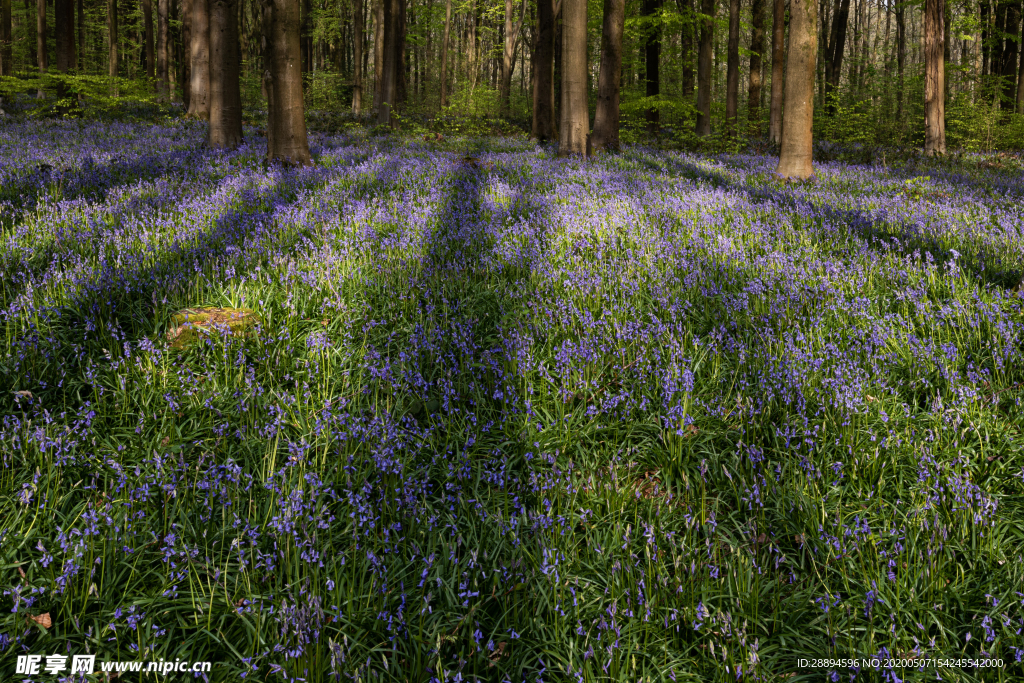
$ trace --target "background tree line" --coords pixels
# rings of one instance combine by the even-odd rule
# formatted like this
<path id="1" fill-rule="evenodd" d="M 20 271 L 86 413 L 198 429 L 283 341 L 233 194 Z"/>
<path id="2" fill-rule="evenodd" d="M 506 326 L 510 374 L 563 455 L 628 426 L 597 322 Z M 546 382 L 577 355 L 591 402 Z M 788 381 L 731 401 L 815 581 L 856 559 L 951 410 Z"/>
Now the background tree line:
<path id="1" fill-rule="evenodd" d="M 596 129 L 598 146 L 606 145 L 602 106 L 615 90 L 623 135 L 631 139 L 648 133 L 689 143 L 703 138 L 768 137 L 779 140 L 783 89 L 786 46 L 794 13 L 788 0 L 294 0 L 287 19 L 295 24 L 300 84 L 307 108 L 352 110 L 390 120 L 381 109 L 422 116 L 439 113 L 499 115 L 528 124 L 539 138 L 554 138 L 565 115 L 563 89 L 570 89 Z M 1006 144 L 1022 126 L 1016 114 L 1024 113 L 1024 61 L 1021 57 L 1023 0 L 816 0 L 810 17 L 815 47 L 813 86 L 815 135 L 846 141 L 925 143 L 929 49 L 941 51 L 941 101 L 956 145 Z M 156 97 L 183 102 L 194 115 L 207 116 L 204 103 L 198 109 L 190 101 L 193 62 L 213 50 L 232 50 L 239 83 L 239 106 L 262 108 L 267 100 L 268 24 L 275 3 L 253 0 L 0 0 L 0 74 L 7 76 L 42 71 L 112 76 L 148 84 Z M 230 20 L 232 27 L 226 46 L 214 41 L 197 51 L 194 37 Z M 580 77 L 565 74 L 566 58 L 578 62 Z M 608 69 L 619 70 L 618 87 L 612 88 Z"/>

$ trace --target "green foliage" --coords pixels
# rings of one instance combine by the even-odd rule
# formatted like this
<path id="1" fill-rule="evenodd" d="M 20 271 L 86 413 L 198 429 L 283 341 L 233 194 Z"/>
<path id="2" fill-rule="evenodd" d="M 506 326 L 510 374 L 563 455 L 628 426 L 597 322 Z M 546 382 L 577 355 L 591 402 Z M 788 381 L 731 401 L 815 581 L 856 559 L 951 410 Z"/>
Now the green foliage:
<path id="1" fill-rule="evenodd" d="M 151 82 L 141 79 L 112 78 L 98 75 L 53 72 L 41 73 L 26 72 L 12 77 L 0 77 L 0 97 L 6 99 L 19 99 L 28 105 L 23 108 L 25 114 L 31 117 L 78 116 L 101 119 L 123 119 L 127 120 L 150 119 L 175 113 L 169 106 L 158 101 Z M 47 97 L 31 99 L 40 91 L 44 91 Z"/>

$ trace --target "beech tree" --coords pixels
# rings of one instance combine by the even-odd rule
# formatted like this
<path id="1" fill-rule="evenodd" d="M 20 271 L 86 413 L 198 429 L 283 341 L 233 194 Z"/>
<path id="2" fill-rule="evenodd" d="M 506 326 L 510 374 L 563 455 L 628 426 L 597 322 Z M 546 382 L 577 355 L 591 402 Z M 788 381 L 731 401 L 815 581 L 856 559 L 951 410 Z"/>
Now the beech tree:
<path id="1" fill-rule="evenodd" d="M 587 49 L 587 7 L 586 0 L 562 0 L 563 21 L 562 25 L 563 35 L 561 81 L 561 120 L 559 128 L 559 155 L 564 156 L 578 154 L 586 155 L 589 129 L 589 117 L 587 95 L 586 55 Z"/>
<path id="2" fill-rule="evenodd" d="M 190 29 L 190 92 L 188 115 L 195 118 L 209 119 L 210 113 L 210 29 L 208 0 L 192 0 L 192 11 Z"/>
<path id="3" fill-rule="evenodd" d="M 11 0 L 0 0 L 0 76 L 9 76 L 13 74 L 13 54 L 12 31 L 12 23 Z"/>
<path id="4" fill-rule="evenodd" d="M 735 135 L 738 118 L 739 62 L 739 28 L 740 0 L 729 0 L 729 31 L 727 52 L 726 123 L 727 135 Z"/>
<path id="5" fill-rule="evenodd" d="M 762 69 L 763 55 L 765 48 L 765 0 L 752 0 L 752 32 L 750 48 L 748 96 L 748 120 L 751 133 L 757 135 L 760 131 L 760 114 L 762 83 Z"/>
<path id="6" fill-rule="evenodd" d="M 620 92 L 625 5 L 624 0 L 604 0 L 600 72 L 593 132 L 591 136 L 590 152 L 595 153 L 606 149 L 619 150 Z"/>
<path id="7" fill-rule="evenodd" d="M 555 9 L 553 0 L 537 0 L 537 24 L 533 63 L 534 72 L 532 124 L 532 134 L 534 138 L 543 141 L 554 139 L 558 133 L 555 123 L 555 89 L 554 85 L 555 51 Z"/>
<path id="8" fill-rule="evenodd" d="M 785 6 L 786 0 L 773 0 L 773 7 L 772 70 L 770 104 L 769 140 L 773 143 L 777 144 L 781 142 L 782 132 L 782 115 L 785 45 Z"/>
<path id="9" fill-rule="evenodd" d="M 660 94 L 661 25 L 660 9 L 662 5 L 661 0 L 642 0 L 642 14 L 648 20 L 645 24 L 644 68 L 646 89 L 645 93 L 648 98 L 657 98 Z M 658 130 L 660 119 L 658 106 L 650 106 L 645 113 L 648 124 L 648 128 L 652 133 Z"/>
<path id="10" fill-rule="evenodd" d="M 155 65 L 153 39 L 153 23 L 152 0 L 141 0 L 141 6 L 143 15 L 144 31 L 144 53 L 146 77 L 152 81 L 155 75 L 154 70 Z"/>
<path id="11" fill-rule="evenodd" d="M 812 155 L 813 149 L 813 117 L 815 74 L 817 51 L 817 9 L 816 0 L 790 0 L 790 32 L 786 68 L 784 112 L 780 157 L 776 172 L 780 177 L 803 179 L 810 177 L 813 173 Z"/>
<path id="12" fill-rule="evenodd" d="M 267 160 L 305 166 L 311 164 L 305 120 L 301 65 L 299 0 L 263 0 L 263 22 L 266 50 L 263 79 L 268 98 Z"/>
<path id="13" fill-rule="evenodd" d="M 210 69 L 208 146 L 217 149 L 233 149 L 242 142 L 241 102 L 239 75 L 239 53 L 237 20 L 238 12 L 238 0 L 193 0 L 193 6 L 208 1 L 209 25 Z"/>
<path id="14" fill-rule="evenodd" d="M 925 76 L 924 90 L 925 104 L 925 138 L 924 153 L 928 155 L 946 154 L 946 147 L 944 116 L 944 103 L 945 91 L 944 74 L 945 70 L 943 45 L 944 21 L 944 0 L 926 0 L 925 5 L 924 28 Z"/>
<path id="15" fill-rule="evenodd" d="M 157 23 L 156 46 L 156 68 L 157 90 L 163 99 L 170 99 L 168 60 L 168 22 L 169 0 L 157 0 Z M 235 43 L 237 48 L 237 29 Z M 236 28 L 237 26 L 237 10 L 236 12 Z"/>
<path id="16" fill-rule="evenodd" d="M 363 23 L 364 9 L 362 0 L 357 0 L 354 4 L 353 31 L 353 96 L 352 105 L 353 113 L 357 116 L 361 115 L 362 107 L 363 85 L 363 36 L 364 28 Z"/>
<path id="17" fill-rule="evenodd" d="M 699 49 L 698 54 L 697 101 L 696 135 L 701 136 L 707 136 L 711 134 L 711 97 L 712 75 L 714 18 L 715 12 L 715 0 L 701 0 L 701 12 L 702 16 Z"/>

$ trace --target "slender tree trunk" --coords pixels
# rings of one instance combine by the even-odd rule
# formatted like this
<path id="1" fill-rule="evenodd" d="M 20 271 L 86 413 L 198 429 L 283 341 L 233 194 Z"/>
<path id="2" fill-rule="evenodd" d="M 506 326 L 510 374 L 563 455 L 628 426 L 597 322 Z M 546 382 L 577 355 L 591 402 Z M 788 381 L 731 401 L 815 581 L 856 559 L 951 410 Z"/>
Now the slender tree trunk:
<path id="1" fill-rule="evenodd" d="M 658 98 L 660 94 L 661 11 L 662 0 L 643 0 L 642 9 L 642 14 L 648 21 L 645 27 L 645 69 L 646 97 L 651 98 Z M 651 106 L 646 111 L 646 119 L 648 123 L 648 131 L 653 134 L 658 132 L 660 120 L 659 110 L 657 106 Z"/>
<path id="2" fill-rule="evenodd" d="M 539 140 L 545 141 L 554 139 L 557 134 L 555 120 L 554 57 L 555 17 L 553 0 L 537 0 L 537 30 L 535 44 L 532 136 Z"/>
<path id="3" fill-rule="evenodd" d="M 1016 96 L 1016 109 L 1017 113 L 1024 113 L 1024 54 L 1019 61 Z M 1022 22 L 1022 28 L 1018 43 L 1024 47 L 1024 22 Z"/>
<path id="4" fill-rule="evenodd" d="M 400 25 L 399 12 L 399 0 L 384 0 L 383 23 L 383 58 L 381 100 L 381 105 L 378 114 L 378 125 L 392 125 L 392 112 L 397 105 L 398 89 L 400 48 L 398 46 Z"/>
<path id="5" fill-rule="evenodd" d="M 77 0 L 77 68 L 80 72 L 85 70 L 85 27 L 84 4 L 83 0 Z M 0 5 L 7 3 L 9 7 L 10 0 L 0 0 Z"/>
<path id="6" fill-rule="evenodd" d="M 619 150 L 620 93 L 625 6 L 625 0 L 604 0 L 600 72 L 594 126 L 590 145 L 591 153 L 596 153 L 606 149 Z"/>
<path id="7" fill-rule="evenodd" d="M 790 0 L 790 34 L 787 61 L 785 89 L 785 109 L 780 158 L 776 172 L 780 177 L 805 179 L 812 175 L 814 89 L 817 51 L 817 0 Z"/>
<path id="8" fill-rule="evenodd" d="M 696 134 L 700 136 L 708 136 L 711 132 L 711 121 L 710 117 L 713 57 L 713 36 L 715 8 L 715 0 L 701 0 L 701 13 L 705 16 L 702 20 L 698 58 L 698 80 Z"/>
<path id="9" fill-rule="evenodd" d="M 155 77 L 154 40 L 153 23 L 152 0 L 141 0 L 144 28 L 144 56 L 146 77 L 152 82 Z"/>
<path id="10" fill-rule="evenodd" d="M 364 7 L 363 0 L 354 0 L 353 31 L 353 78 L 354 82 L 352 108 L 355 115 L 360 117 L 362 106 L 363 76 L 362 64 L 364 25 L 363 27 Z"/>
<path id="11" fill-rule="evenodd" d="M 374 48 L 374 104 L 373 102 L 374 111 L 379 113 L 381 101 L 383 81 L 384 41 L 384 4 L 390 0 L 375 0 Z"/>
<path id="12" fill-rule="evenodd" d="M 896 116 L 897 126 L 902 121 L 904 100 L 904 70 L 906 47 L 905 9 L 902 2 L 897 1 L 896 8 L 897 57 L 897 103 Z"/>
<path id="13" fill-rule="evenodd" d="M 208 0 L 209 21 L 210 67 L 210 109 L 207 145 L 215 149 L 234 149 L 242 142 L 241 105 L 239 79 L 239 50 L 237 16 L 237 0 Z M 193 0 L 197 4 L 207 0 Z"/>
<path id="14" fill-rule="evenodd" d="M 263 21 L 267 50 L 264 76 L 268 98 L 268 161 L 305 166 L 311 165 L 304 111 L 303 82 L 301 68 L 300 21 L 299 0 L 263 0 Z"/>
<path id="15" fill-rule="evenodd" d="M 182 19 L 181 48 L 180 52 L 182 63 L 182 78 L 181 82 L 183 107 L 186 112 L 190 111 L 191 101 L 191 29 L 194 0 L 182 0 L 181 5 Z"/>
<path id="16" fill-rule="evenodd" d="M 727 77 L 726 100 L 726 125 L 727 135 L 732 136 L 736 134 L 738 119 L 739 60 L 739 34 L 740 0 L 730 0 L 729 30 L 727 50 Z"/>
<path id="17" fill-rule="evenodd" d="M 47 7 L 46 0 L 37 0 L 36 42 L 37 65 L 40 73 L 44 73 L 48 70 L 47 47 Z"/>
<path id="18" fill-rule="evenodd" d="M 752 0 L 752 27 L 750 65 L 748 95 L 748 126 L 752 135 L 757 135 L 761 134 L 760 113 L 762 82 L 762 61 L 765 48 L 765 0 Z"/>
<path id="19" fill-rule="evenodd" d="M 845 47 L 848 24 L 850 0 L 837 1 L 837 10 L 833 20 L 830 40 L 826 50 L 825 61 L 826 80 L 825 95 L 825 110 L 830 116 L 836 112 L 835 99 L 838 95 L 838 88 L 841 78 L 841 71 Z"/>
<path id="20" fill-rule="evenodd" d="M 400 109 L 407 100 L 407 80 L 408 64 L 406 48 L 406 35 L 407 31 L 406 22 L 407 14 L 405 0 L 398 0 L 393 10 L 393 15 L 396 19 L 395 39 L 394 48 L 396 50 L 395 59 L 396 79 L 395 83 L 396 91 L 394 103 L 394 109 Z"/>
<path id="21" fill-rule="evenodd" d="M 559 156 L 579 154 L 586 155 L 589 129 L 589 114 L 588 110 L 586 61 L 587 47 L 587 0 L 562 0 L 563 23 L 562 88 L 561 117 L 559 147 Z"/>
<path id="22" fill-rule="evenodd" d="M 119 43 L 118 39 L 119 33 L 117 0 L 107 0 L 108 56 L 108 74 L 111 79 L 116 79 L 119 72 Z M 114 84 L 113 95 L 118 97 L 119 91 L 115 80 Z"/>
<path id="23" fill-rule="evenodd" d="M 773 0 L 772 72 L 771 83 L 770 106 L 769 137 L 771 142 L 777 144 L 781 142 L 782 134 L 782 110 L 784 86 L 785 30 L 785 0 Z"/>
<path id="24" fill-rule="evenodd" d="M 693 0 L 677 0 L 678 8 L 683 19 L 683 26 L 680 38 L 681 68 L 681 84 L 683 99 L 687 100 L 693 96 L 695 84 L 694 79 L 694 56 L 693 52 L 694 40 L 693 9 Z"/>
<path id="25" fill-rule="evenodd" d="M 210 53 L 210 22 L 208 0 L 192 0 L 191 43 L 190 48 L 191 62 L 190 101 L 188 115 L 195 118 L 208 119 L 210 115 L 210 84 L 211 72 Z"/>
<path id="26" fill-rule="evenodd" d="M 501 114 L 507 116 L 510 109 L 510 84 L 514 44 L 513 25 L 513 19 L 514 7 L 513 0 L 504 0 L 504 16 L 503 45 L 499 89 L 499 106 Z"/>
<path id="27" fill-rule="evenodd" d="M 447 106 L 448 68 L 448 55 L 450 43 L 450 37 L 452 6 L 452 0 L 446 0 L 446 6 L 444 32 L 443 34 L 440 73 L 440 94 L 439 107 L 441 111 Z"/>
<path id="28" fill-rule="evenodd" d="M 13 72 L 12 16 L 11 0 L 0 0 L 0 76 L 11 76 Z"/>
<path id="29" fill-rule="evenodd" d="M 944 4 L 943 0 L 926 0 L 924 21 L 925 81 L 925 141 L 924 154 L 929 155 L 944 154 L 946 150 L 944 119 L 944 87 L 943 46 Z"/>
<path id="30" fill-rule="evenodd" d="M 75 69 L 76 61 L 74 12 L 75 8 L 74 0 L 54 0 L 54 20 L 56 44 L 56 59 L 55 68 L 62 73 L 67 73 Z"/>
<path id="31" fill-rule="evenodd" d="M 1005 36 L 1002 59 L 1002 96 L 1001 105 L 1008 112 L 1012 111 L 1015 102 L 1018 47 L 1018 25 L 1020 18 L 1017 5 L 1007 2 L 1005 6 L 1005 11 L 1003 23 L 1003 28 Z"/>
<path id="32" fill-rule="evenodd" d="M 156 59 L 158 90 L 162 99 L 170 101 L 170 91 L 169 86 L 170 82 L 168 64 L 168 38 L 169 0 L 157 0 L 157 26 Z M 235 28 L 235 40 L 237 45 L 237 13 L 236 11 Z M 236 5 L 237 0 L 231 4 Z"/>

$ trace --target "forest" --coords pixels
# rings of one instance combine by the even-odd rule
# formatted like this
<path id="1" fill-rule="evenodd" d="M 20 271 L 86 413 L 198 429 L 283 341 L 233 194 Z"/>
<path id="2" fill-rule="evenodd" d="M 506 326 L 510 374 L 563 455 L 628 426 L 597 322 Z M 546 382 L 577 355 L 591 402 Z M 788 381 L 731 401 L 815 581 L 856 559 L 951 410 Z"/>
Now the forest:
<path id="1" fill-rule="evenodd" d="M 728 0 L 368 0 L 0 0 L 0 681 L 115 681 L 488 683 L 712 681 L 1017 682 L 1024 678 L 1024 74 L 1020 0 Z"/>

